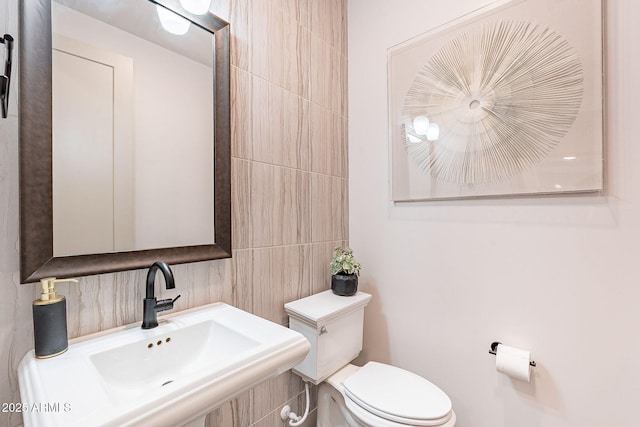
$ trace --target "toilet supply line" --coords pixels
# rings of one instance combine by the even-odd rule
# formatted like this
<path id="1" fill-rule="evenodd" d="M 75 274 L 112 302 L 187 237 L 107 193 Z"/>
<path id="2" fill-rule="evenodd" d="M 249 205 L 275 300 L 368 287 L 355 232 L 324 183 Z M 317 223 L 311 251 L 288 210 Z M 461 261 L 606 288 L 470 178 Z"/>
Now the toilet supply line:
<path id="1" fill-rule="evenodd" d="M 301 416 L 299 416 L 295 413 L 291 411 L 291 407 L 289 405 L 285 405 L 282 409 L 280 415 L 282 420 L 285 421 L 289 418 L 289 426 L 294 427 L 300 426 L 306 419 L 308 417 L 310 404 L 309 389 L 308 382 L 305 382 L 305 388 L 306 406 L 304 414 Z"/>

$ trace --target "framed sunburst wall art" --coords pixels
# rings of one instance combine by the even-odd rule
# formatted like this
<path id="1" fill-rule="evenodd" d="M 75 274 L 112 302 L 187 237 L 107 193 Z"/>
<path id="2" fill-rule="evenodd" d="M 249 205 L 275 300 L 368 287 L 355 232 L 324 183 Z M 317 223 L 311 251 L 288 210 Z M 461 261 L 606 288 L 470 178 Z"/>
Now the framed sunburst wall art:
<path id="1" fill-rule="evenodd" d="M 390 49 L 388 56 L 389 109 L 392 199 L 397 202 L 440 199 L 601 191 L 603 187 L 603 75 L 602 0 L 510 0 L 496 3 Z"/>

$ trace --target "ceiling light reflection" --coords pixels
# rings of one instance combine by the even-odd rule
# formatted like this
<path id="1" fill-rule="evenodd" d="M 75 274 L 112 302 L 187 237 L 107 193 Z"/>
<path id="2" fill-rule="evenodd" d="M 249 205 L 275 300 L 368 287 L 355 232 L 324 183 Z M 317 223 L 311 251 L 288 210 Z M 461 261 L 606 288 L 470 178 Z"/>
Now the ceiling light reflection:
<path id="1" fill-rule="evenodd" d="M 433 122 L 429 124 L 427 129 L 426 136 L 429 141 L 435 141 L 439 139 L 440 134 L 439 125 Z"/>
<path id="2" fill-rule="evenodd" d="M 163 7 L 159 5 L 156 5 L 156 10 L 162 26 L 166 31 L 172 34 L 178 35 L 182 35 L 186 34 L 189 29 L 190 25 L 190 21 Z"/>
<path id="3" fill-rule="evenodd" d="M 193 14 L 197 15 L 201 15 L 205 14 L 209 11 L 210 5 L 210 0 L 180 0 L 180 3 L 184 9 Z"/>
<path id="4" fill-rule="evenodd" d="M 413 123 L 414 129 L 416 134 L 419 135 L 426 135 L 428 130 L 429 124 L 429 119 L 425 116 L 418 116 L 414 118 Z"/>

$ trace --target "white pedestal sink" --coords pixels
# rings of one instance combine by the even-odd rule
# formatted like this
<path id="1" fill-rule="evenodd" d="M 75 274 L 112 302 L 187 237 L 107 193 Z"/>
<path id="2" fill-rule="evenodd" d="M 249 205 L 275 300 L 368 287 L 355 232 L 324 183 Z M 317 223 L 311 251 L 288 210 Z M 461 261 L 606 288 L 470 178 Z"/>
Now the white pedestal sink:
<path id="1" fill-rule="evenodd" d="M 71 340 L 67 353 L 48 359 L 36 359 L 33 350 L 26 354 L 18 368 L 21 399 L 27 410 L 23 414 L 25 427 L 72 426 L 168 426 L 193 425 L 206 414 L 238 394 L 267 379 L 283 373 L 301 361 L 311 348 L 309 342 L 299 333 L 223 303 L 218 303 L 161 317 L 155 329 L 142 330 L 138 323 Z"/>

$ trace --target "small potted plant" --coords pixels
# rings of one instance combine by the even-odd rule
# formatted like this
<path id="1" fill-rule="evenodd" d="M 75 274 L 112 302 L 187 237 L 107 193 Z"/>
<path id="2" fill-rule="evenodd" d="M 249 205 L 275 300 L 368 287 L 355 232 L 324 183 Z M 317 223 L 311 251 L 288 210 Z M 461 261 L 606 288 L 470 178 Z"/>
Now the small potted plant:
<path id="1" fill-rule="evenodd" d="M 334 294 L 342 296 L 349 296 L 354 295 L 357 291 L 358 281 L 358 277 L 360 273 L 361 265 L 354 260 L 352 248 L 336 247 L 333 252 L 333 257 L 330 266 L 332 277 L 331 288 Z"/>

